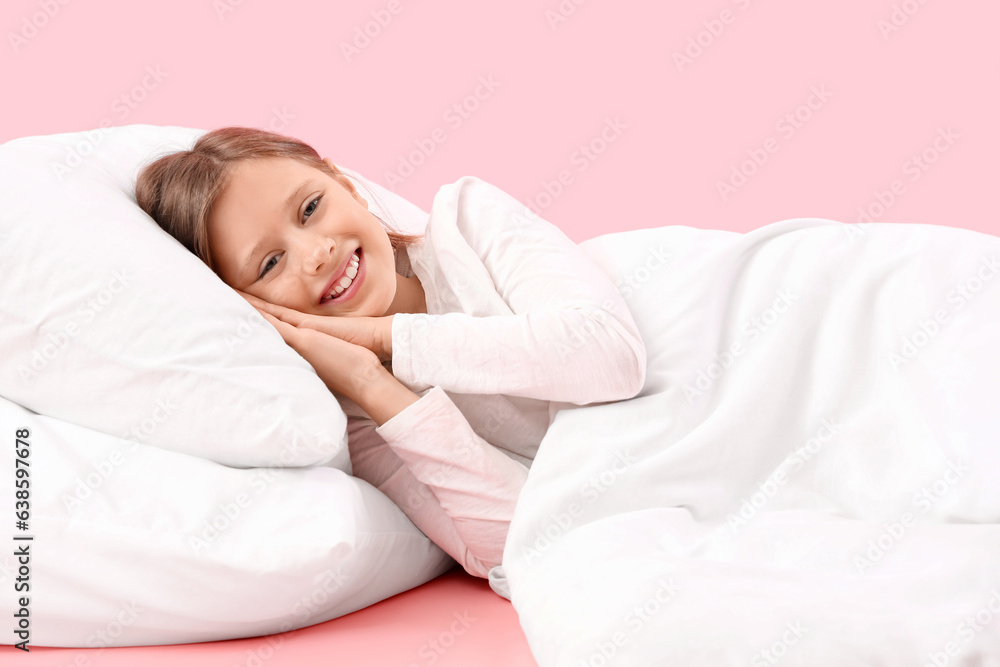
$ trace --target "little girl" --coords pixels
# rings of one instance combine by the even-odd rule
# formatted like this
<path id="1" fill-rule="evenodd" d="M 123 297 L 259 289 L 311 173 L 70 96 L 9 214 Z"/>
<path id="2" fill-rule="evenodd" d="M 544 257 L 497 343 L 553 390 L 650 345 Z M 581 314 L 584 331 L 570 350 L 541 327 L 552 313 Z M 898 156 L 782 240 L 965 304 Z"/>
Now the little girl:
<path id="1" fill-rule="evenodd" d="M 164 156 L 141 170 L 136 185 L 136 202 L 158 223 L 260 311 L 290 345 L 310 363 L 347 412 L 349 449 L 354 473 L 389 496 L 423 532 L 474 576 L 486 577 L 501 563 L 508 527 L 534 455 L 561 402 L 579 405 L 632 398 L 644 387 L 646 350 L 623 298 L 607 276 L 559 229 L 539 218 L 525 215 L 523 207 L 507 196 L 510 215 L 496 215 L 497 189 L 469 176 L 438 191 L 424 236 L 410 236 L 394 231 L 368 209 L 368 203 L 342 171 L 302 141 L 256 129 L 229 127 L 205 133 L 190 150 Z M 482 217 L 455 236 L 447 213 L 481 195 L 490 195 Z"/>

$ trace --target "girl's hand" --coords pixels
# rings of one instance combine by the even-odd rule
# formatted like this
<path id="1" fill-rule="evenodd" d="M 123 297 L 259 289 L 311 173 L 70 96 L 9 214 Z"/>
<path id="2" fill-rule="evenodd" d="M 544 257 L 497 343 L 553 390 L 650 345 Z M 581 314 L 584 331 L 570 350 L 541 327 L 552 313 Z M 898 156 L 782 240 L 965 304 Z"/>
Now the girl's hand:
<path id="1" fill-rule="evenodd" d="M 294 349 L 312 366 L 331 392 L 344 396 L 356 402 L 367 396 L 366 388 L 383 378 L 387 373 L 376 356 L 371 350 L 311 328 L 300 328 L 276 318 L 263 311 L 263 316 L 279 331 L 286 343 Z"/>
<path id="2" fill-rule="evenodd" d="M 373 352 L 380 361 L 391 361 L 392 355 L 392 315 L 381 317 L 351 317 L 312 315 L 271 303 L 242 291 L 235 290 L 264 315 L 301 329 L 308 328 L 365 348 Z"/>

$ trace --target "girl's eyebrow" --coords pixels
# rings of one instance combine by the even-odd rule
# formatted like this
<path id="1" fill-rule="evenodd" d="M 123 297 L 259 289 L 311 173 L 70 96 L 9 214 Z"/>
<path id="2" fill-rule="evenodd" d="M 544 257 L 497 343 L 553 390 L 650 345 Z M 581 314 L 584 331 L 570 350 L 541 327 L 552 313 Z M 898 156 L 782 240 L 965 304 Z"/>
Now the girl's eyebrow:
<path id="1" fill-rule="evenodd" d="M 252 248 L 238 273 L 237 280 L 242 281 L 247 271 L 253 262 L 256 255 L 264 245 L 264 238 Z M 292 216 L 298 208 L 296 203 L 304 190 L 310 185 L 311 181 L 307 180 L 299 185 L 299 187 L 286 199 L 284 208 L 291 209 Z"/>
<path id="2" fill-rule="evenodd" d="M 238 278 L 239 282 L 243 280 L 245 275 L 252 263 L 256 255 L 263 245 L 264 241 L 260 240 L 250 252 L 246 260 L 239 271 Z"/>
<path id="3" fill-rule="evenodd" d="M 307 180 L 299 185 L 299 186 L 286 200 L 285 204 L 285 208 L 289 208 L 295 206 L 295 211 L 298 207 L 294 205 L 299 197 L 300 197 L 303 190 L 310 185 L 311 181 Z"/>

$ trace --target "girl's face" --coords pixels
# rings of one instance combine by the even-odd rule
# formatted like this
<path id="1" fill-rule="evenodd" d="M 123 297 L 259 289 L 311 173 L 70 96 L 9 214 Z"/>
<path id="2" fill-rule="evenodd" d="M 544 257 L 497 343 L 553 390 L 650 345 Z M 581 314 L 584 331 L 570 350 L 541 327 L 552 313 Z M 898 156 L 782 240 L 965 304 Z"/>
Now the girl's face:
<path id="1" fill-rule="evenodd" d="M 384 316 L 392 303 L 398 286 L 392 245 L 381 223 L 368 210 L 367 201 L 359 196 L 352 183 L 342 175 L 334 177 L 292 158 L 259 158 L 237 162 L 208 220 L 208 237 L 218 275 L 230 286 L 275 304 L 312 314 L 354 316 Z M 348 287 L 334 301 L 328 298 L 335 286 L 344 284 L 354 271 L 352 255 L 359 258 L 359 269 Z"/>

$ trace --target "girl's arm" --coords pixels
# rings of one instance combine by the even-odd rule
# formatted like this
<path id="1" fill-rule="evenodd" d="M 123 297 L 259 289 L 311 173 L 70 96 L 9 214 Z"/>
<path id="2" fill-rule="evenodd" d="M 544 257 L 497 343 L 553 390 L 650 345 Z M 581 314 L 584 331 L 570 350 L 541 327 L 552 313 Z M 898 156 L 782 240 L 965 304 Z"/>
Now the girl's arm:
<path id="1" fill-rule="evenodd" d="M 607 274 L 558 228 L 532 213 L 522 204 L 501 190 L 474 177 L 465 177 L 441 189 L 435 198 L 422 254 L 438 254 L 438 262 L 426 263 L 427 280 L 440 285 L 423 285 L 427 294 L 454 292 L 462 311 L 442 314 L 396 313 L 391 320 L 391 348 L 393 373 L 405 384 L 418 390 L 434 385 L 458 393 L 503 394 L 581 404 L 632 398 L 645 383 L 646 349 L 625 300 Z M 475 310 L 486 312 L 507 311 L 502 315 L 478 315 Z"/>
<path id="2" fill-rule="evenodd" d="M 380 362 L 371 350 L 313 329 L 299 328 L 265 313 L 288 343 L 312 365 L 329 389 L 342 400 L 352 401 L 372 419 L 348 419 L 348 443 L 354 474 L 380 489 L 405 512 L 414 524 L 474 576 L 487 577 L 491 568 L 501 563 L 505 540 L 516 501 L 527 475 L 527 469 L 479 437 L 444 391 L 436 386 L 420 397 L 399 382 Z"/>
<path id="3" fill-rule="evenodd" d="M 434 387 L 419 397 L 402 384 L 387 370 L 366 382 L 352 398 L 373 420 L 349 419 L 348 440 L 354 475 L 370 483 L 388 496 L 420 530 L 463 566 L 471 575 L 485 578 L 493 567 L 500 565 L 510 522 L 528 471 L 525 466 L 510 458 L 476 434 L 463 415 L 440 387 Z"/>

